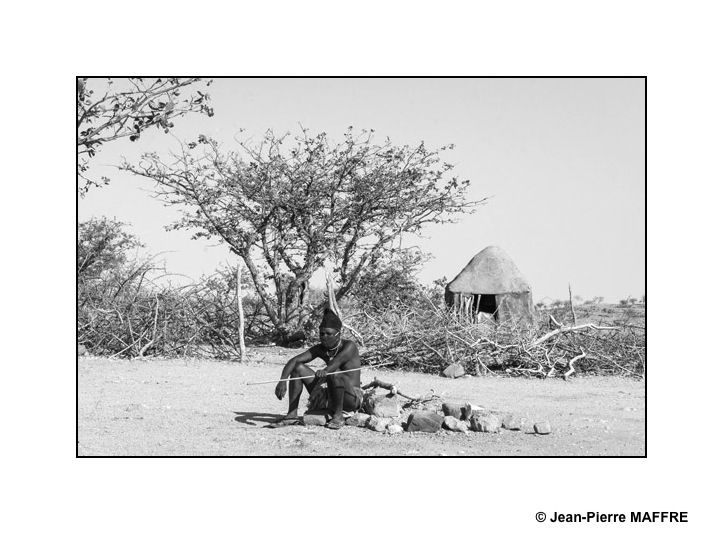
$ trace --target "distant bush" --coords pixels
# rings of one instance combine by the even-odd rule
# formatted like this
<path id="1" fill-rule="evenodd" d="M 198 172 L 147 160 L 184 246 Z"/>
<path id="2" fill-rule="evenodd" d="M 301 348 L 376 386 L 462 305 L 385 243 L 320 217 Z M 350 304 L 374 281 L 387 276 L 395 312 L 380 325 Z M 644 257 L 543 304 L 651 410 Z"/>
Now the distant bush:
<path id="1" fill-rule="evenodd" d="M 136 236 L 124 230 L 126 224 L 113 219 L 104 218 L 93 218 L 78 225 L 77 238 L 77 273 L 78 279 L 85 281 L 99 278 L 103 273 L 119 269 L 126 263 L 131 252 L 143 245 Z"/>

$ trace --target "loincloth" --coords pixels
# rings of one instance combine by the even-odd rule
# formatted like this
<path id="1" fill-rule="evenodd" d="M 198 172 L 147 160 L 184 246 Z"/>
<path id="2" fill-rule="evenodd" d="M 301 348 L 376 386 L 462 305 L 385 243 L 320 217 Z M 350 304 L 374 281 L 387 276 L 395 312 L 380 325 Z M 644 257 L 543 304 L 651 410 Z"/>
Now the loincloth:
<path id="1" fill-rule="evenodd" d="M 308 403 L 308 410 L 332 409 L 332 406 L 328 389 L 325 383 L 321 385 L 317 383 L 311 392 Z M 343 410 L 354 412 L 359 410 L 362 406 L 363 400 L 363 391 L 358 387 L 353 387 L 353 392 L 355 396 L 355 404 L 351 407 L 347 407 L 344 402 Z"/>

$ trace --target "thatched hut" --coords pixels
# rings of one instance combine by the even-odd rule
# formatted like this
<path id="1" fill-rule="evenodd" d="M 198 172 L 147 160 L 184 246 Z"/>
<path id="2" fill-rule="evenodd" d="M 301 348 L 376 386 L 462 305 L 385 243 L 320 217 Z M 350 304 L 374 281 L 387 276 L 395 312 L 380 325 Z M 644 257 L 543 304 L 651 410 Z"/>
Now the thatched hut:
<path id="1" fill-rule="evenodd" d="M 476 319 L 483 313 L 491 315 L 498 322 L 513 320 L 517 321 L 534 322 L 535 314 L 530 285 L 510 258 L 502 249 L 496 246 L 490 246 L 475 255 L 465 267 L 445 288 L 445 302 L 451 307 Z"/>

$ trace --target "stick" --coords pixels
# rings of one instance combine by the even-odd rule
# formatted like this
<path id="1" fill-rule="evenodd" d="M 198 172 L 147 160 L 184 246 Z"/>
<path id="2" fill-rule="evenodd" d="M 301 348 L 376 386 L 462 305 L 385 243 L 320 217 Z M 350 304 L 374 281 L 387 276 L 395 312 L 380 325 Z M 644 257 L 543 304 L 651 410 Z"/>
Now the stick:
<path id="1" fill-rule="evenodd" d="M 275 383 L 287 381 L 298 380 L 310 378 L 314 378 L 316 375 L 307 375 L 309 376 L 304 376 L 284 379 L 267 381 L 257 382 L 246 382 L 246 385 L 255 385 Z M 387 363 L 365 366 L 358 368 L 356 368 L 328 373 L 328 376 L 337 374 L 350 372 L 357 371 L 362 369 L 380 367 L 390 365 L 396 362 L 387 362 Z"/>
<path id="2" fill-rule="evenodd" d="M 375 388 L 379 387 L 390 391 L 391 394 L 396 394 L 405 398 L 413 402 L 422 400 L 422 397 L 414 397 L 403 393 L 397 389 L 396 385 L 389 383 L 384 382 L 379 380 L 380 379 L 375 378 L 373 382 L 362 386 L 362 390 L 366 390 Z"/>
<path id="3" fill-rule="evenodd" d="M 583 350 L 582 354 L 576 356 L 570 360 L 568 364 L 569 370 L 567 371 L 563 374 L 563 378 L 567 381 L 570 375 L 575 372 L 573 365 L 575 361 L 585 357 L 587 355 L 586 354 Z"/>
<path id="4" fill-rule="evenodd" d="M 610 326 L 599 326 L 593 323 L 587 323 L 579 325 L 570 327 L 563 327 L 552 331 L 537 339 L 529 345 L 531 348 L 536 346 L 542 343 L 547 340 L 551 337 L 559 333 L 574 331 L 586 328 L 591 328 L 595 330 L 612 330 L 617 329 L 620 327 Z"/>
<path id="5" fill-rule="evenodd" d="M 236 273 L 237 279 L 236 291 L 238 312 L 238 329 L 241 361 L 246 361 L 246 353 L 244 331 L 244 313 L 242 303 L 242 287 L 241 283 L 242 275 L 242 269 L 241 264 L 238 264 Z"/>

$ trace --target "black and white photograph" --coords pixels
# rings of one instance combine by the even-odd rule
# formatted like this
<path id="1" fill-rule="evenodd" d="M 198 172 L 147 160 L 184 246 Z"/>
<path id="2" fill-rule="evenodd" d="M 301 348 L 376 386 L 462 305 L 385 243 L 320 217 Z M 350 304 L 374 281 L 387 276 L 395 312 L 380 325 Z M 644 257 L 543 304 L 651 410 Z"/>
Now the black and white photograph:
<path id="1" fill-rule="evenodd" d="M 77 77 L 77 294 L 78 456 L 367 456 L 412 457 L 646 456 L 646 80 L 644 76 L 586 77 Z"/>
<path id="2" fill-rule="evenodd" d="M 328 0 L 253 2 L 43 2 L 8 4 L 3 42 L 3 254 L 3 537 L 97 539 L 308 538 L 454 540 L 491 537 L 547 539 L 706 539 L 716 530 L 715 396 L 720 375 L 715 345 L 718 122 L 717 18 L 712 2 L 576 1 L 335 2 Z"/>

